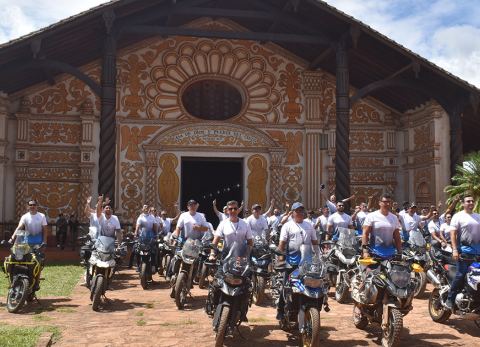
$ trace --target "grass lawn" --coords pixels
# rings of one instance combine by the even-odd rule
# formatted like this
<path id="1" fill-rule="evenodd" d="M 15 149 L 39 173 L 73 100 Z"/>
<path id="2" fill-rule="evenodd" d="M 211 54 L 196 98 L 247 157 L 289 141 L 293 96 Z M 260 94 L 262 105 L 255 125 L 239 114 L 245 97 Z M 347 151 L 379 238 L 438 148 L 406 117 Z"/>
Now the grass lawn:
<path id="1" fill-rule="evenodd" d="M 43 269 L 41 277 L 46 279 L 40 282 L 40 289 L 37 293 L 38 298 L 57 296 L 69 296 L 79 280 L 82 273 L 83 273 L 83 269 L 80 265 L 62 264 L 49 264 Z M 8 282 L 4 273 L 0 269 L 0 297 L 6 297 L 8 286 Z M 1 342 L 0 346 L 4 346 Z"/>
<path id="2" fill-rule="evenodd" d="M 51 326 L 25 327 L 21 327 L 1 324 L 0 329 L 0 346 L 5 347 L 26 347 L 35 346 L 40 335 L 44 332 L 49 332 L 53 333 L 53 341 L 57 341 L 60 336 L 60 331 L 57 327 Z"/>

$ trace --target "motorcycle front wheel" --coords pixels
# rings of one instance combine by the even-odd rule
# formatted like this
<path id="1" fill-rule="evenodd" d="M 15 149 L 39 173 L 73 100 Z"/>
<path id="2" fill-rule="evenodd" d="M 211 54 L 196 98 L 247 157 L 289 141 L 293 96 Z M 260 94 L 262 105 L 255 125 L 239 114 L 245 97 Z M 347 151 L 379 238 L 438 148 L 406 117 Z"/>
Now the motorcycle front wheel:
<path id="1" fill-rule="evenodd" d="M 349 293 L 349 289 L 343 278 L 339 278 L 341 279 L 337 282 L 335 289 L 335 299 L 338 303 L 343 304 L 347 302 Z"/>
<path id="2" fill-rule="evenodd" d="M 208 283 L 208 274 L 209 270 L 208 266 L 204 263 L 203 262 L 201 269 L 198 284 L 199 282 L 199 287 L 200 289 L 204 289 L 207 287 Z"/>
<path id="3" fill-rule="evenodd" d="M 181 310 L 184 308 L 185 303 L 188 290 L 187 287 L 187 274 L 184 272 L 180 272 L 177 278 L 175 285 L 175 302 L 178 309 Z"/>
<path id="4" fill-rule="evenodd" d="M 164 274 L 164 278 L 167 280 L 169 270 L 170 266 L 170 264 L 172 257 L 170 254 L 165 254 L 162 259 L 162 266 Z"/>
<path id="5" fill-rule="evenodd" d="M 140 277 L 140 281 L 141 285 L 144 290 L 148 288 L 148 284 L 149 266 L 145 263 L 143 262 L 141 266 Z"/>
<path id="6" fill-rule="evenodd" d="M 7 308 L 8 312 L 13 313 L 17 313 L 23 306 L 27 298 L 29 284 L 29 280 L 25 278 L 17 278 L 12 285 L 8 292 L 7 301 Z"/>
<path id="7" fill-rule="evenodd" d="M 388 322 L 388 326 L 383 330 L 382 343 L 382 347 L 392 347 L 397 346 L 399 342 L 400 336 L 403 326 L 403 316 L 399 310 L 395 308 L 390 308 L 389 313 Z"/>
<path id="8" fill-rule="evenodd" d="M 427 283 L 427 277 L 425 272 L 415 272 L 416 284 L 414 294 L 414 298 L 418 298 L 422 296 L 425 292 Z"/>
<path id="9" fill-rule="evenodd" d="M 228 324 L 228 320 L 230 311 L 230 307 L 225 305 L 222 309 L 222 311 L 215 339 L 215 347 L 222 347 L 223 345 L 224 340 Z"/>
<path id="10" fill-rule="evenodd" d="M 254 279 L 253 298 L 253 303 L 257 305 L 261 305 L 264 301 L 265 299 L 265 295 L 266 281 L 264 277 L 255 275 Z"/>
<path id="11" fill-rule="evenodd" d="M 95 285 L 92 289 L 93 290 L 92 309 L 94 311 L 98 311 L 100 305 L 102 293 L 103 293 L 104 279 L 103 275 L 97 275 L 97 277 L 94 281 Z"/>
<path id="12" fill-rule="evenodd" d="M 435 288 L 431 294 L 429 299 L 428 310 L 429 308 L 429 313 L 433 321 L 439 323 L 443 323 L 447 321 L 450 317 L 451 311 L 444 307 L 441 301 L 439 289 Z"/>
<path id="13" fill-rule="evenodd" d="M 320 319 L 320 311 L 316 308 L 311 307 L 306 310 L 305 315 L 305 324 L 303 333 L 300 335 L 299 346 L 302 347 L 320 347 L 320 328 L 321 324 Z"/>

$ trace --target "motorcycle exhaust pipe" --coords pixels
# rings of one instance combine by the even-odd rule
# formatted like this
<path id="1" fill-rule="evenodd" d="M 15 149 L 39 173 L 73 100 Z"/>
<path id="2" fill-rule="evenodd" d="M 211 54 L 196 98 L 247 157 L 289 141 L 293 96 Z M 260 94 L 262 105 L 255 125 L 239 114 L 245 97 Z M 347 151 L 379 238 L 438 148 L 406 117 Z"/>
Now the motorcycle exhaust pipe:
<path id="1" fill-rule="evenodd" d="M 427 278 L 430 282 L 431 283 L 436 287 L 440 287 L 441 286 L 441 282 L 440 281 L 437 277 L 435 273 L 430 269 L 426 272 Z"/>

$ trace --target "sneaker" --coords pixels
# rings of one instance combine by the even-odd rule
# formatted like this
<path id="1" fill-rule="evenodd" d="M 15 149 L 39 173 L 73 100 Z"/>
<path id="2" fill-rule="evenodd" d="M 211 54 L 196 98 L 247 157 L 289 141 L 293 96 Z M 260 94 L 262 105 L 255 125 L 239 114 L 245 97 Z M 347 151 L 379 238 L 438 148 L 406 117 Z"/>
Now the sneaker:
<path id="1" fill-rule="evenodd" d="M 449 309 L 451 312 L 453 309 L 453 303 L 452 301 L 448 299 L 445 303 L 445 307 Z"/>

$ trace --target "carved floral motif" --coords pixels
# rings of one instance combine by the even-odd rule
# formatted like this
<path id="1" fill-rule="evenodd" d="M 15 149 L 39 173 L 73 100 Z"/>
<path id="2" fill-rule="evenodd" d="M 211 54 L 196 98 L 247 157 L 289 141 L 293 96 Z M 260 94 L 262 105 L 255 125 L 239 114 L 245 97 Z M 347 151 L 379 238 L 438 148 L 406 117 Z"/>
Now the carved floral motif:
<path id="1" fill-rule="evenodd" d="M 79 179 L 80 177 L 80 173 L 78 169 L 68 168 L 29 168 L 29 178 L 34 179 L 62 180 L 66 180 Z"/>
<path id="2" fill-rule="evenodd" d="M 432 139 L 431 132 L 431 128 L 430 123 L 426 125 L 420 127 L 414 128 L 414 144 L 415 150 L 417 150 L 427 148 L 432 148 L 434 144 L 434 139 Z"/>
<path id="3" fill-rule="evenodd" d="M 384 164 L 384 159 L 382 158 L 359 157 L 358 157 L 356 158 L 351 158 L 350 161 L 350 169 L 365 168 L 379 169 L 383 168 Z"/>
<path id="4" fill-rule="evenodd" d="M 29 155 L 31 161 L 41 162 L 48 163 L 80 163 L 80 153 L 70 152 L 60 152 L 50 151 L 40 152 L 32 151 Z"/>
<path id="5" fill-rule="evenodd" d="M 145 62 L 140 60 L 139 56 L 135 54 L 131 54 L 125 59 L 120 59 L 118 63 L 121 72 L 119 77 L 123 97 L 121 99 L 123 110 L 129 117 L 140 117 L 140 112 L 144 112 L 145 108 L 144 93 L 144 87 L 140 81 L 144 80 L 148 78 L 148 74 L 146 70 L 147 66 Z"/>
<path id="6" fill-rule="evenodd" d="M 285 68 L 280 74 L 279 85 L 284 88 L 284 93 L 287 101 L 282 104 L 282 109 L 283 113 L 287 116 L 287 123 L 294 123 L 298 122 L 301 113 L 303 109 L 303 105 L 301 103 L 301 96 L 300 92 L 301 84 L 300 73 L 301 75 L 300 69 L 296 68 L 293 64 L 288 63 Z"/>
<path id="7" fill-rule="evenodd" d="M 283 196 L 284 202 L 287 202 L 291 204 L 296 201 L 301 201 L 301 193 L 303 189 L 302 183 L 302 179 L 303 167 L 284 167 L 282 176 L 283 180 L 282 189 L 284 193 Z"/>
<path id="8" fill-rule="evenodd" d="M 381 123 L 382 121 L 381 114 L 377 109 L 370 105 L 361 101 L 357 101 L 352 107 L 350 118 L 352 123 Z"/>
<path id="9" fill-rule="evenodd" d="M 32 123 L 30 126 L 30 140 L 34 143 L 57 143 L 76 144 L 80 143 L 82 134 L 81 129 L 81 124 L 53 123 Z"/>
<path id="10" fill-rule="evenodd" d="M 144 168 L 141 163 L 121 162 L 121 175 L 122 179 L 121 184 L 121 205 L 125 212 L 123 215 L 131 221 L 135 220 L 139 211 L 141 210 L 143 197 L 143 186 Z"/>
<path id="11" fill-rule="evenodd" d="M 79 188 L 79 184 L 75 183 L 45 182 L 28 183 L 28 197 L 38 200 L 39 208 L 44 210 L 46 214 L 49 218 L 57 218 L 59 213 L 70 214 L 77 212 L 77 207 Z"/>
<path id="12" fill-rule="evenodd" d="M 364 150 L 373 151 L 382 151 L 384 148 L 384 135 L 382 132 L 360 131 L 355 132 L 351 132 L 350 137 L 350 150 L 355 150 L 366 151 Z"/>

